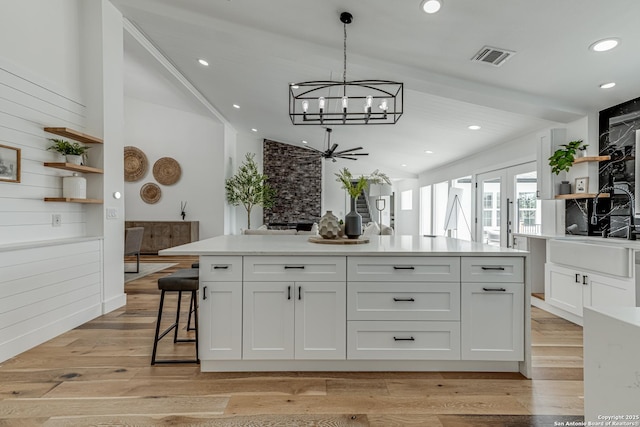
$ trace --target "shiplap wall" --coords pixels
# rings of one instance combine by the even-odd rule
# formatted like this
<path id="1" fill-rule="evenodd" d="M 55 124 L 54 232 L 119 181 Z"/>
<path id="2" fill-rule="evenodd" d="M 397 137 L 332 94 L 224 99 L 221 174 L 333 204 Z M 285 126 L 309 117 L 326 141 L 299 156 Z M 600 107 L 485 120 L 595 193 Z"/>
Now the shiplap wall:
<path id="1" fill-rule="evenodd" d="M 80 131 L 84 131 L 85 113 L 84 106 L 25 73 L 0 59 L 0 144 L 21 149 L 21 183 L 0 182 L 0 244 L 57 239 L 84 236 L 86 232 L 86 207 L 80 204 L 60 203 L 44 203 L 44 197 L 62 197 L 62 177 L 70 175 L 69 172 L 42 166 L 44 161 L 58 161 L 58 154 L 46 149 L 52 143 L 47 139 L 58 137 L 43 131 L 44 126 L 69 127 Z M 54 213 L 62 215 L 62 226 L 52 227 L 52 217 Z"/>
<path id="2" fill-rule="evenodd" d="M 0 362 L 73 328 L 101 314 L 102 270 L 102 243 L 100 238 L 72 243 L 21 249 L 9 251 L 0 251 Z"/>

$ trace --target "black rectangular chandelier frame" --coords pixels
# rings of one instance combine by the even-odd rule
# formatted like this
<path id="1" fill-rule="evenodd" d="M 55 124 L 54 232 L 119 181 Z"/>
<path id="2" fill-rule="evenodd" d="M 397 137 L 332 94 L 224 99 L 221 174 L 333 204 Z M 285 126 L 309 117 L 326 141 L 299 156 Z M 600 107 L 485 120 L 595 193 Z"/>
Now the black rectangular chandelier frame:
<path id="1" fill-rule="evenodd" d="M 395 124 L 403 114 L 403 83 L 384 80 L 359 80 L 350 82 L 338 81 L 312 81 L 296 83 L 289 85 L 289 115 L 293 125 L 328 125 Z M 352 105 L 355 100 L 365 101 L 370 95 L 374 104 L 368 108 L 364 107 L 362 111 L 353 111 L 342 107 L 343 98 L 347 98 Z M 302 102 L 307 101 L 308 105 L 312 103 L 317 104 L 320 97 L 324 97 L 326 108 L 312 111 L 304 111 Z M 374 105 L 383 100 L 387 102 L 387 109 L 382 109 Z M 349 91 L 358 90 L 358 95 L 349 96 Z M 333 96 L 329 93 L 334 88 L 339 95 Z M 336 109 L 331 111 L 332 105 Z"/>

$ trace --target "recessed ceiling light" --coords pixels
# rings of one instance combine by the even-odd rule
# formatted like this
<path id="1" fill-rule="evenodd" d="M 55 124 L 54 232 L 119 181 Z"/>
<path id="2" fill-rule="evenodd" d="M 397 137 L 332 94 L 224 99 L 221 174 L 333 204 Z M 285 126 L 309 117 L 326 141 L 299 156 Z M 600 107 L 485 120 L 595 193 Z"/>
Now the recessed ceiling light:
<path id="1" fill-rule="evenodd" d="M 240 109 L 240 106 L 236 104 L 233 104 L 233 107 L 237 109 Z"/>
<path id="2" fill-rule="evenodd" d="M 302 140 L 303 145 L 304 144 L 308 144 L 309 143 L 305 140 Z"/>
<path id="3" fill-rule="evenodd" d="M 604 83 L 599 85 L 600 88 L 604 89 L 608 89 L 613 87 L 617 84 L 614 82 L 610 82 L 608 83 Z"/>
<path id="4" fill-rule="evenodd" d="M 251 131 L 253 132 L 257 132 L 257 129 L 256 128 L 252 128 Z"/>
<path id="5" fill-rule="evenodd" d="M 426 149 L 425 154 L 433 154 L 433 151 L 429 150 L 427 150 Z"/>
<path id="6" fill-rule="evenodd" d="M 201 59 L 198 59 L 198 61 L 201 65 L 205 66 L 209 66 L 209 64 L 207 60 L 199 58 Z"/>
<path id="7" fill-rule="evenodd" d="M 435 13 L 439 11 L 442 5 L 442 0 L 422 0 L 421 4 L 420 5 L 421 9 L 426 13 L 431 14 Z"/>
<path id="8" fill-rule="evenodd" d="M 602 52 L 610 50 L 616 47 L 619 43 L 619 39 L 615 38 L 611 38 L 607 39 L 603 39 L 595 42 L 589 46 L 589 49 L 598 52 Z"/>
<path id="9" fill-rule="evenodd" d="M 477 130 L 481 129 L 481 126 L 477 125 L 472 125 L 468 126 L 468 129 L 473 130 Z"/>
<path id="10" fill-rule="evenodd" d="M 405 164 L 400 165 L 403 167 L 404 167 L 408 166 Z"/>

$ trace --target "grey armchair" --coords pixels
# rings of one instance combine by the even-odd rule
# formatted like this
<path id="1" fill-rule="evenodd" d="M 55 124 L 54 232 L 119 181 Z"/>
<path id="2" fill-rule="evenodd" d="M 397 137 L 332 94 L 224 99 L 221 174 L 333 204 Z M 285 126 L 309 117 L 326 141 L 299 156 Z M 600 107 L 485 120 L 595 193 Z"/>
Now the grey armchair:
<path id="1" fill-rule="evenodd" d="M 140 252 L 143 236 L 144 231 L 144 227 L 134 227 L 125 229 L 125 240 L 124 255 L 136 255 L 136 271 L 130 273 L 139 273 L 140 267 Z"/>

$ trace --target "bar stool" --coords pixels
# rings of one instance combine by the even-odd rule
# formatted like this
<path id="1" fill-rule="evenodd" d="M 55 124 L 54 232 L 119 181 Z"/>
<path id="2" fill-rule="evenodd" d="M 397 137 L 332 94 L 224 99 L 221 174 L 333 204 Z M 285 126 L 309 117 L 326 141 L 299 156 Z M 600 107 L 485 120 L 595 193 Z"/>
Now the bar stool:
<path id="1" fill-rule="evenodd" d="M 161 291 L 161 295 L 156 328 L 152 356 L 151 365 L 163 363 L 200 363 L 198 355 L 198 325 L 197 302 L 197 293 L 199 286 L 199 269 L 181 269 L 167 276 L 158 279 L 158 287 Z M 173 330 L 174 332 L 174 343 L 195 342 L 196 359 L 184 359 L 156 360 L 156 355 L 158 342 Z M 187 330 L 195 330 L 195 339 L 178 339 L 178 334 L 181 302 L 182 292 L 191 292 L 191 301 L 189 311 L 189 318 L 187 324 Z M 160 334 L 160 327 L 165 295 L 166 292 L 178 292 L 178 298 L 175 322 Z M 193 313 L 195 327 L 190 329 L 191 313 Z"/>

